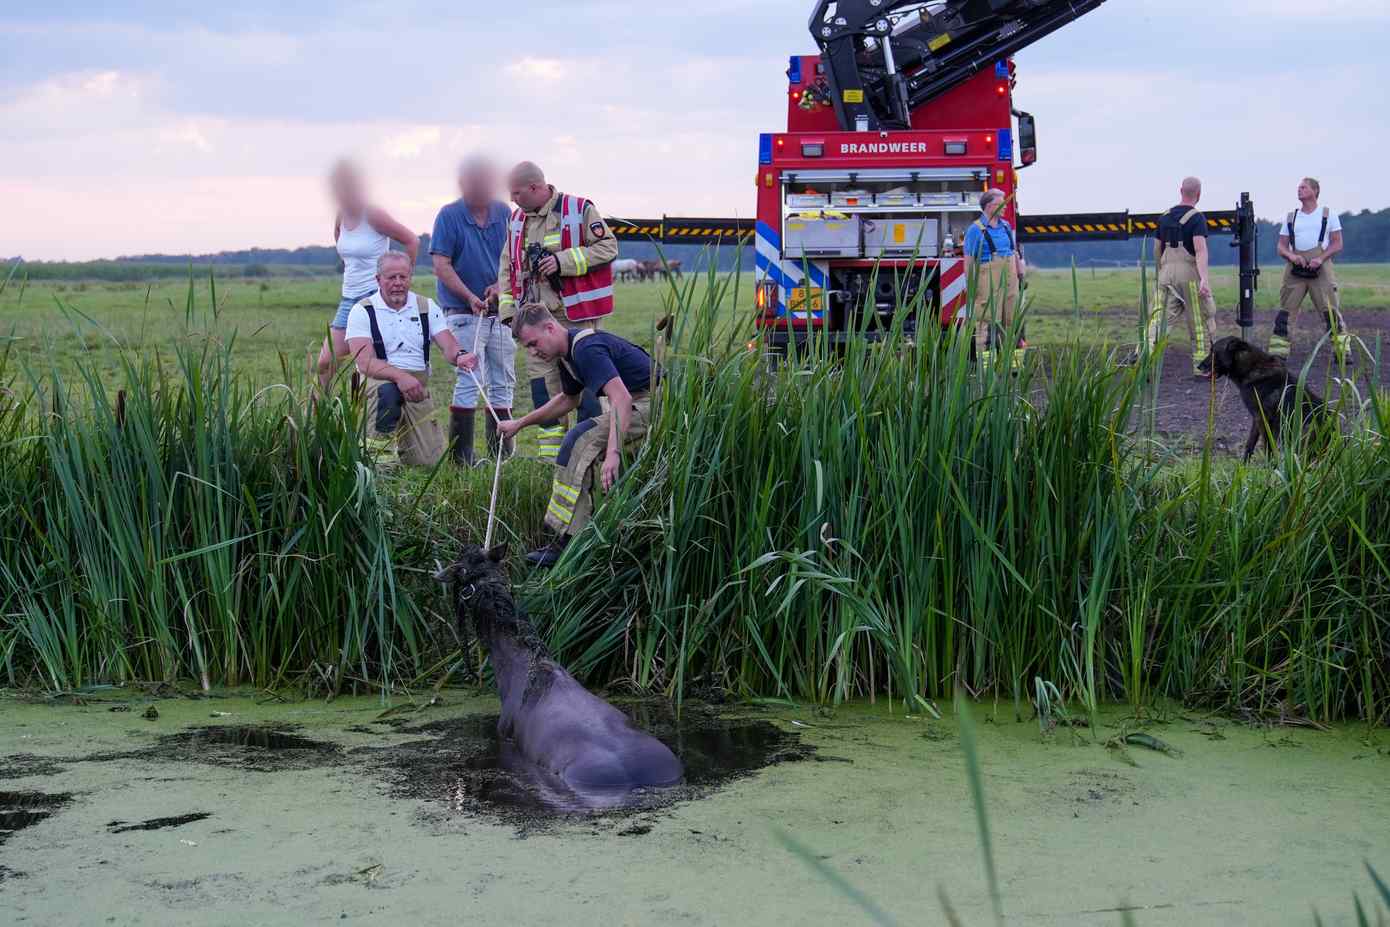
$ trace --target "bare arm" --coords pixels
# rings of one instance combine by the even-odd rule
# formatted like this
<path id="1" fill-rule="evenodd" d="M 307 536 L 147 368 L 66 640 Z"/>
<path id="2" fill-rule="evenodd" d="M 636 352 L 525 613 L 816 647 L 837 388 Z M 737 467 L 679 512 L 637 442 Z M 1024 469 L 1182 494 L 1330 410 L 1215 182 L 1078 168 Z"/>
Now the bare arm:
<path id="1" fill-rule="evenodd" d="M 1344 247 L 1344 238 L 1341 230 L 1330 233 L 1328 246 L 1319 260 L 1319 264 L 1325 263 L 1341 252 Z"/>
<path id="2" fill-rule="evenodd" d="M 561 417 L 578 408 L 580 403 L 580 396 L 570 396 L 562 392 L 543 406 L 520 419 L 503 421 L 498 427 L 507 435 L 511 435 L 540 422 L 553 420 Z"/>
<path id="3" fill-rule="evenodd" d="M 1293 249 L 1290 238 L 1286 235 L 1280 235 L 1278 241 L 1278 247 L 1277 249 L 1279 256 L 1292 263 L 1299 263 L 1299 257 Z"/>
<path id="4" fill-rule="evenodd" d="M 398 243 L 403 247 L 410 260 L 413 268 L 418 258 L 419 246 L 419 239 L 412 231 L 395 220 L 383 210 L 373 207 L 368 210 L 367 218 L 372 227 Z"/>
<path id="5" fill-rule="evenodd" d="M 451 262 L 445 255 L 433 254 L 432 259 L 433 269 L 436 277 L 448 290 L 461 298 L 471 306 L 479 299 L 461 280 Z"/>
<path id="6" fill-rule="evenodd" d="M 349 351 L 359 372 L 365 377 L 394 382 L 398 382 L 401 377 L 409 376 L 406 372 L 392 366 L 384 360 L 376 357 L 371 339 L 365 338 L 353 338 L 348 340 Z"/>

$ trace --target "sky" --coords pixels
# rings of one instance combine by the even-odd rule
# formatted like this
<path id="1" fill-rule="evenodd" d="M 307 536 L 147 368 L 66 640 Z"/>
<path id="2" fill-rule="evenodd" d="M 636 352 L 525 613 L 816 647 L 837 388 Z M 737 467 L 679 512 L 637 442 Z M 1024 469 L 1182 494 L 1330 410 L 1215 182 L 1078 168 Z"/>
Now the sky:
<path id="1" fill-rule="evenodd" d="M 0 4 L 0 254 L 57 260 L 330 243 L 333 214 L 323 177 L 335 157 L 356 156 L 367 169 L 374 201 L 415 231 L 428 231 L 438 207 L 455 197 L 454 167 L 462 155 L 480 151 L 501 160 L 536 159 L 560 188 L 592 198 L 607 215 L 751 215 L 758 132 L 784 129 L 786 56 L 816 51 L 807 30 L 811 0 L 717 0 L 639 3 L 610 0 L 530 0 L 515 7 L 490 1 L 297 4 L 248 0 L 227 4 L 50 1 Z M 1183 175 L 1203 176 L 1209 208 L 1230 208 L 1241 191 L 1251 191 L 1261 215 L 1273 217 L 1293 208 L 1297 179 L 1309 173 L 1323 181 L 1323 203 L 1339 210 L 1390 207 L 1382 163 L 1390 140 L 1385 100 L 1390 82 L 1390 2 L 1372 0 L 1108 0 L 1104 7 L 1018 54 L 1016 104 L 1038 118 L 1039 163 L 1023 174 L 1019 205 L 1025 213 L 1167 208 Z"/>

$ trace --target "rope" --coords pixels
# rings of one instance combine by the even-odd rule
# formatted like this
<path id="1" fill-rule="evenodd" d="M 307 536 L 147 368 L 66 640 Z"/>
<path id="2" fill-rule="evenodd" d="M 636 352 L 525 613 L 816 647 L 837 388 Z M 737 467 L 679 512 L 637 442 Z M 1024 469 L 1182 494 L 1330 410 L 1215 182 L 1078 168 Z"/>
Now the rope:
<path id="1" fill-rule="evenodd" d="M 503 454 L 504 440 L 499 433 L 497 439 L 497 449 L 491 495 L 488 511 L 488 518 L 483 549 L 491 549 L 496 520 L 496 511 L 500 486 L 500 476 Z M 477 390 L 482 403 L 496 425 L 500 428 L 501 420 L 492 406 L 481 381 L 474 370 L 467 370 Z M 487 319 L 490 338 L 492 333 L 493 320 L 491 316 L 479 317 L 478 323 L 475 327 L 475 338 L 471 354 L 477 359 L 480 336 L 483 326 L 483 318 Z"/>

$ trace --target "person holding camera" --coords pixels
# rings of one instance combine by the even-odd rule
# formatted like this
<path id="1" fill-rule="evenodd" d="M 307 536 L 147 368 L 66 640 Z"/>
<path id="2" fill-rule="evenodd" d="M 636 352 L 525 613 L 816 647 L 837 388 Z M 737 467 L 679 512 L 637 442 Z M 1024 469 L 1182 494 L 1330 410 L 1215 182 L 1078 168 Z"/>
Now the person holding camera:
<path id="1" fill-rule="evenodd" d="M 507 246 L 501 256 L 498 278 L 499 313 L 505 320 L 514 315 L 519 304 L 540 303 L 569 328 L 598 330 L 599 320 L 613 312 L 613 285 L 612 262 L 618 257 L 618 244 L 601 214 L 590 200 L 560 192 L 546 182 L 542 168 L 531 162 L 521 162 L 508 175 L 509 194 L 518 208 L 512 212 Z M 541 409 L 563 392 L 558 362 L 528 355 L 527 366 L 534 409 Z M 540 457 L 553 462 L 567 429 L 563 418 L 539 423 Z M 597 416 L 603 410 L 592 390 L 586 390 L 579 406 L 581 422 Z"/>
<path id="2" fill-rule="evenodd" d="M 402 252 L 386 252 L 377 261 L 378 292 L 358 302 L 349 312 L 346 330 L 347 345 L 360 374 L 369 380 L 368 407 L 369 443 L 376 452 L 386 452 L 394 441 L 400 462 L 409 466 L 435 466 L 444 451 L 444 442 L 428 390 L 431 346 L 438 345 L 451 365 L 463 370 L 476 370 L 477 358 L 460 347 L 437 303 L 411 292 L 413 262 Z"/>
<path id="3" fill-rule="evenodd" d="M 1340 300 L 1332 260 L 1344 247 L 1342 228 L 1337 213 L 1319 205 L 1320 183 L 1310 176 L 1299 183 L 1297 194 L 1301 208 L 1290 213 L 1281 228 L 1277 253 L 1287 262 L 1281 286 L 1280 305 L 1269 344 L 1269 353 L 1286 359 L 1290 353 L 1290 315 L 1295 325 L 1306 296 L 1311 296 L 1314 307 L 1323 316 L 1330 335 L 1335 356 L 1342 365 L 1354 362 L 1351 347 L 1351 336 L 1347 333 L 1340 309 Z"/>

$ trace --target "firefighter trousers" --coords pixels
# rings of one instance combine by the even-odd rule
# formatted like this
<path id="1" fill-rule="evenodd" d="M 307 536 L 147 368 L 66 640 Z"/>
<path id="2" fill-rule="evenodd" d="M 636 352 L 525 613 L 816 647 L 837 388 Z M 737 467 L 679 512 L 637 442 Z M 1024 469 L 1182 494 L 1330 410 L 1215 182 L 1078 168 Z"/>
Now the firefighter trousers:
<path id="1" fill-rule="evenodd" d="M 593 493 L 608 447 L 612 409 L 579 423 L 566 434 L 557 456 L 551 496 L 545 518 L 547 528 L 559 535 L 575 536 L 589 523 L 593 509 Z M 633 395 L 633 407 L 624 445 L 630 447 L 640 442 L 646 435 L 650 426 L 651 400 L 649 392 Z"/>
<path id="2" fill-rule="evenodd" d="M 1324 318 L 1337 361 L 1345 362 L 1351 350 L 1351 337 L 1346 329 L 1340 309 L 1340 297 L 1333 264 L 1329 262 L 1322 265 L 1318 276 L 1312 279 L 1297 277 L 1292 272 L 1292 265 L 1285 266 L 1280 295 L 1280 310 L 1276 317 L 1269 344 L 1269 352 L 1276 356 L 1288 358 L 1291 348 L 1290 326 L 1296 326 L 1305 298 L 1311 296 L 1315 310 Z M 1308 258 L 1321 257 L 1325 250 L 1320 246 L 1310 250 L 1297 252 L 1300 256 Z"/>
<path id="3" fill-rule="evenodd" d="M 979 264 L 979 274 L 976 284 L 976 303 L 972 310 L 975 318 L 974 333 L 975 355 L 987 364 L 992 358 L 994 349 L 1002 348 L 1003 341 L 1007 338 L 1020 297 L 1020 284 L 1015 256 L 999 256 L 986 263 Z M 1016 367 L 1020 360 L 1017 350 L 1013 362 Z"/>
<path id="4" fill-rule="evenodd" d="M 1180 317 L 1185 320 L 1192 345 L 1192 367 L 1194 374 L 1201 374 L 1200 365 L 1209 353 L 1215 340 L 1214 320 L 1216 309 L 1214 298 L 1202 296 L 1199 292 L 1199 274 L 1195 258 L 1181 246 L 1164 249 L 1147 331 L 1147 345 L 1151 351 L 1166 331 L 1175 328 Z"/>
<path id="5" fill-rule="evenodd" d="M 562 392 L 558 361 L 542 361 L 528 354 L 526 358 L 527 372 L 534 409 L 539 409 Z M 538 426 L 539 459 L 554 463 L 567 430 L 567 417 Z M 581 399 L 579 414 L 580 421 L 589 420 L 600 413 L 601 405 L 592 392 L 586 389 Z M 570 329 L 586 328 L 598 330 L 598 319 L 579 323 L 563 322 Z"/>

